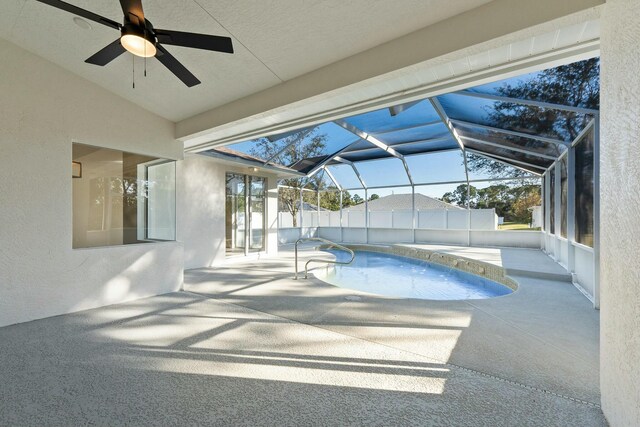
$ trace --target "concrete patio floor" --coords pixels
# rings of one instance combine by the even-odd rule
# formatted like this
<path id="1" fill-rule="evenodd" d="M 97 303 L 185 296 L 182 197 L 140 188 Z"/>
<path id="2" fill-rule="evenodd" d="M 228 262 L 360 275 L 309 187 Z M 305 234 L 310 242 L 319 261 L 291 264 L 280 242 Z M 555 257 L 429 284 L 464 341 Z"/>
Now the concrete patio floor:
<path id="1" fill-rule="evenodd" d="M 0 328 L 0 425 L 265 425 L 307 425 L 596 426 L 607 425 L 598 406 L 598 313 L 573 285 L 519 276 L 520 290 L 506 297 L 471 301 L 426 301 L 381 297 L 331 286 L 316 279 L 293 281 L 291 252 L 283 252 L 279 258 L 232 263 L 219 268 L 192 270 L 185 273 L 185 291 L 89 311 Z M 303 257 L 312 256 L 314 251 L 304 251 Z"/>

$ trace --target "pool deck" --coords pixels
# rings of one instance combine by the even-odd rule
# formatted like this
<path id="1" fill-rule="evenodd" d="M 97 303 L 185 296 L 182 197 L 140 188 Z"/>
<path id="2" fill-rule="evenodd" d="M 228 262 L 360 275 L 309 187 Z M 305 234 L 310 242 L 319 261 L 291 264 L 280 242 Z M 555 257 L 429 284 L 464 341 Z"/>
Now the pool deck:
<path id="1" fill-rule="evenodd" d="M 278 258 L 233 262 L 219 267 L 186 271 L 184 291 L 89 311 L 0 328 L 0 425 L 188 425 L 201 424 L 263 426 L 336 425 L 541 426 L 606 426 L 599 406 L 598 365 L 598 313 L 581 293 L 568 283 L 516 275 L 520 288 L 509 296 L 475 301 L 431 301 L 382 297 L 332 286 L 315 278 L 293 281 L 293 253 L 284 249 Z M 309 248 L 301 253 L 303 259 L 319 254 Z"/>
<path id="2" fill-rule="evenodd" d="M 493 264 L 504 268 L 508 275 L 519 276 L 524 276 L 545 279 L 570 282 L 571 278 L 570 274 L 561 266 L 540 250 L 536 249 L 520 248 L 474 247 L 447 245 L 425 244 L 401 244 L 397 246 L 406 246 L 454 255 Z"/>

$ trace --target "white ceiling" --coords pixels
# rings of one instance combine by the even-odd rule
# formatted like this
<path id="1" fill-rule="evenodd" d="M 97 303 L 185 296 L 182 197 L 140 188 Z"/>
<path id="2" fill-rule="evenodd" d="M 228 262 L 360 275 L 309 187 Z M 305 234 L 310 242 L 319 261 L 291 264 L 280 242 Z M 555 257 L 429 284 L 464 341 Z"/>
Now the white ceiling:
<path id="1" fill-rule="evenodd" d="M 132 88 L 132 55 L 125 54 L 104 67 L 86 64 L 84 60 L 117 38 L 117 31 L 92 22 L 89 31 L 74 24 L 72 15 L 32 0 L 2 0 L 0 4 L 0 36 L 81 76 L 169 120 L 179 121 L 257 92 L 484 4 L 490 0 L 321 0 L 311 1 L 289 0 L 143 0 L 145 14 L 155 27 L 228 36 L 232 37 L 236 53 L 232 55 L 168 46 L 168 50 L 203 82 L 199 85 L 188 89 L 155 59 L 147 60 L 147 78 L 142 77 L 143 59 L 135 58 L 136 88 Z M 122 13 L 118 0 L 66 0 L 71 3 L 116 21 L 121 21 Z"/>

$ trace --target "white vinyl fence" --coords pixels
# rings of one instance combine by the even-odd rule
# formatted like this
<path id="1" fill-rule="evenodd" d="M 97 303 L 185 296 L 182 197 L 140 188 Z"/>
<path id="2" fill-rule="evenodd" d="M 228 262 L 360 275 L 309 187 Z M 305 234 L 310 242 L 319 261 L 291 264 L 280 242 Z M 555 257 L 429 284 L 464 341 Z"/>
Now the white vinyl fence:
<path id="1" fill-rule="evenodd" d="M 434 209 L 430 210 L 416 211 L 416 229 L 442 229 L 465 230 L 470 228 L 476 230 L 497 230 L 498 219 L 494 209 L 473 209 L 469 211 L 462 209 Z M 327 227 L 362 228 L 367 227 L 365 211 L 343 211 L 341 220 L 340 211 L 306 211 L 301 215 L 299 211 L 296 216 L 296 227 Z M 409 210 L 397 210 L 393 211 L 370 211 L 368 228 L 413 229 L 413 212 Z M 279 212 L 279 228 L 294 228 L 293 216 L 288 212 Z"/>
<path id="2" fill-rule="evenodd" d="M 364 211 L 342 211 L 342 219 L 339 211 L 304 211 L 302 217 L 299 212 L 295 228 L 291 214 L 287 212 L 279 212 L 279 240 L 281 244 L 292 243 L 301 237 L 321 237 L 338 242 L 355 243 L 377 243 L 381 244 L 415 242 L 481 246 L 503 246 L 533 248 L 540 248 L 542 244 L 542 233 L 534 231 L 505 231 L 497 229 L 498 218 L 493 209 L 473 209 L 469 211 L 461 209 L 436 209 L 415 212 L 416 228 L 413 228 L 414 218 L 412 210 L 380 211 L 369 211 L 368 226 Z"/>

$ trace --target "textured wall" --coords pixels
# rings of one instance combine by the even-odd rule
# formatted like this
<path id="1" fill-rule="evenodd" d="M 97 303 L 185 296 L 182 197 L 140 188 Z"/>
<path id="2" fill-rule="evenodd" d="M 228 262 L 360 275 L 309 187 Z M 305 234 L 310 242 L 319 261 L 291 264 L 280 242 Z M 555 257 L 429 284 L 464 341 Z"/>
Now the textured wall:
<path id="1" fill-rule="evenodd" d="M 275 175 L 250 172 L 249 167 L 241 167 L 200 155 L 188 155 L 184 161 L 178 162 L 178 185 L 177 204 L 178 240 L 184 243 L 184 265 L 186 269 L 193 268 L 208 267 L 225 260 L 225 195 L 226 187 L 225 176 L 226 172 L 235 172 L 241 174 L 252 174 L 267 178 L 267 217 L 266 252 L 270 255 L 277 255 L 277 198 Z"/>
<path id="2" fill-rule="evenodd" d="M 86 309 L 176 290 L 182 284 L 182 246 L 178 243 L 145 244 L 104 248 L 72 250 L 72 180 L 71 175 L 72 141 L 171 158 L 181 158 L 182 146 L 173 139 L 174 125 L 14 45 L 0 39 L 0 152 L 0 326 Z"/>
<path id="3" fill-rule="evenodd" d="M 603 14 L 601 49 L 602 66 L 601 97 L 601 282 L 601 386 L 603 411 L 612 426 L 640 426 L 640 198 L 638 192 L 640 188 L 640 157 L 639 153 L 640 117 L 640 2 L 636 0 L 608 0 Z"/>

